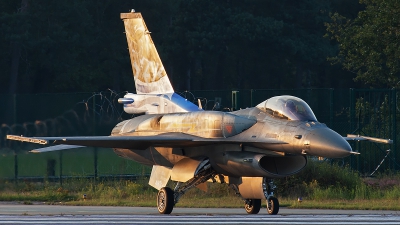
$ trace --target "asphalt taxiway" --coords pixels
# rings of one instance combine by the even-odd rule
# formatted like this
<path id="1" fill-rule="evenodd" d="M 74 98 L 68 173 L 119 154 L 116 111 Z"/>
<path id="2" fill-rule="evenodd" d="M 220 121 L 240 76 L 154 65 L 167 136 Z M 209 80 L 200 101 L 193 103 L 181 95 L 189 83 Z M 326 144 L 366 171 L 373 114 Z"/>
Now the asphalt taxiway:
<path id="1" fill-rule="evenodd" d="M 265 209 L 261 209 L 260 213 L 256 215 L 247 215 L 243 209 L 237 208 L 174 208 L 172 214 L 168 215 L 160 215 L 155 207 L 123 207 L 101 206 L 76 206 L 54 205 L 25 205 L 8 203 L 0 203 L 0 224 L 217 224 L 400 224 L 400 211 L 351 210 L 325 210 L 303 209 L 293 209 L 281 208 L 279 214 L 274 216 L 268 215 Z"/>

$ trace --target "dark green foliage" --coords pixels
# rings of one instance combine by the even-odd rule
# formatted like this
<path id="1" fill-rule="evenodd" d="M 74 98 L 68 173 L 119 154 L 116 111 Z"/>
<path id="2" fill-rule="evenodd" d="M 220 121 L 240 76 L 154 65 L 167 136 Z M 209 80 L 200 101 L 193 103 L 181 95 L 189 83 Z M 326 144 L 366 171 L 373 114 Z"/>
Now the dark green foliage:
<path id="1" fill-rule="evenodd" d="M 363 182 L 357 172 L 352 171 L 349 167 L 341 166 L 325 161 L 319 161 L 313 158 L 309 160 L 309 161 L 307 166 L 298 174 L 281 179 L 276 179 L 278 190 L 278 195 L 284 197 L 301 197 L 312 196 L 314 189 L 327 189 L 329 188 L 339 190 L 343 189 L 350 190 L 354 190 Z"/>
<path id="2" fill-rule="evenodd" d="M 325 31 L 324 22 L 329 21 L 329 12 L 339 11 L 349 15 L 359 9 L 346 5 L 354 5 L 354 1 L 320 0 L 282 1 L 239 0 L 223 1 L 199 0 L 182 0 L 166 1 L 158 0 L 106 1 L 84 0 L 63 1 L 39 0 L 0 0 L 0 68 L 2 69 L 0 79 L 0 90 L 4 93 L 29 93 L 95 91 L 108 89 L 134 91 L 132 74 L 123 26 L 118 14 L 132 8 L 142 13 L 175 89 L 185 90 L 204 89 L 263 88 L 338 87 L 352 87 L 351 77 L 346 78 L 346 73 L 338 80 L 338 73 L 344 74 L 339 68 L 330 66 L 325 59 L 334 54 L 336 47 L 323 37 Z M 20 7 L 23 2 L 28 3 L 26 8 Z"/>
<path id="3" fill-rule="evenodd" d="M 355 19 L 349 19 L 338 13 L 332 14 L 332 22 L 327 24 L 327 30 L 330 37 L 339 43 L 339 52 L 338 56 L 331 58 L 332 62 L 342 64 L 344 68 L 357 74 L 356 80 L 361 81 L 373 87 L 399 87 L 400 63 L 399 59 L 400 55 L 399 33 L 400 13 L 400 2 L 396 0 L 390 0 L 386 1 L 378 0 L 360 0 L 360 3 L 365 4 L 365 10 L 360 11 Z"/>
<path id="4" fill-rule="evenodd" d="M 179 79 L 187 81 L 179 89 L 218 89 L 223 85 L 227 88 L 294 88 L 324 86 L 325 79 L 329 79 L 324 76 L 326 64 L 325 57 L 333 54 L 335 47 L 322 37 L 324 33 L 323 23 L 329 20 L 328 13 L 331 9 L 329 1 L 260 1 L 229 1 L 225 2 L 203 1 L 183 1 L 174 17 L 169 36 L 168 47 L 173 58 L 172 65 L 178 73 Z"/>
<path id="5" fill-rule="evenodd" d="M 394 201 L 400 198 L 400 189 L 398 185 L 400 182 L 398 175 L 392 174 L 389 176 L 379 176 L 376 178 L 369 177 L 363 178 L 359 174 L 348 167 L 325 161 L 310 160 L 309 163 L 303 171 L 296 175 L 281 179 L 276 179 L 278 190 L 277 195 L 282 198 L 296 199 L 298 197 L 302 197 L 311 200 L 378 200 L 385 199 Z"/>

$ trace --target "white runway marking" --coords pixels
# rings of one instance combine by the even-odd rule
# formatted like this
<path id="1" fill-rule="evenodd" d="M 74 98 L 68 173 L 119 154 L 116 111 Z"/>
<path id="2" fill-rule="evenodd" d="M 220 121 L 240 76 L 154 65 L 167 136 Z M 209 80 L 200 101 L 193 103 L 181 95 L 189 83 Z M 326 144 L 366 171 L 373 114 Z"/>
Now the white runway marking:
<path id="1" fill-rule="evenodd" d="M 256 215 L 252 216 L 248 215 L 238 216 L 221 216 L 223 215 L 209 216 L 204 215 L 196 216 L 157 215 L 134 215 L 130 216 L 108 215 L 104 215 L 52 216 L 0 216 L 0 224 L 389 224 L 399 224 L 400 216 L 396 215 L 311 215 L 298 215 L 282 216 L 278 215 L 276 216 Z"/>

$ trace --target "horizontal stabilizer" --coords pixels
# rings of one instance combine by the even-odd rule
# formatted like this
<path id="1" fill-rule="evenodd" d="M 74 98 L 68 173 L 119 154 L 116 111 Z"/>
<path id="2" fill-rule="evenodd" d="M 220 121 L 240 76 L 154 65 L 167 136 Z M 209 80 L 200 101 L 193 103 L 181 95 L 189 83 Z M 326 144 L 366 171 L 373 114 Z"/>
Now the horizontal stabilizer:
<path id="1" fill-rule="evenodd" d="M 30 151 L 30 152 L 35 153 L 40 153 L 53 151 L 66 150 L 68 149 L 81 148 L 86 146 L 74 145 L 67 145 L 61 144 L 59 145 L 58 145 L 42 148 L 35 149 Z"/>
<path id="2" fill-rule="evenodd" d="M 365 136 L 356 135 L 352 134 L 348 134 L 346 138 L 345 136 L 344 139 L 350 141 L 348 140 L 355 141 L 369 141 L 379 143 L 388 144 L 392 144 L 393 142 L 393 140 L 387 139 L 378 138 Z"/>

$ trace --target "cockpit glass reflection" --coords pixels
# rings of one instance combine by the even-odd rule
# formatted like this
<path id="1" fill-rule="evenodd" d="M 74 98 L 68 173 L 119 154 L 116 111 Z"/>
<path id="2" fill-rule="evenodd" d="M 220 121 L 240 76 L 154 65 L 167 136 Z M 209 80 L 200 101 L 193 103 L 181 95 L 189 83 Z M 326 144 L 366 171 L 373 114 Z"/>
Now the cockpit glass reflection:
<path id="1" fill-rule="evenodd" d="M 309 121 L 317 121 L 315 116 L 308 104 L 301 99 L 296 97 L 290 96 L 277 96 L 269 99 L 257 105 L 257 108 L 275 117 L 282 119 L 290 120 Z"/>

